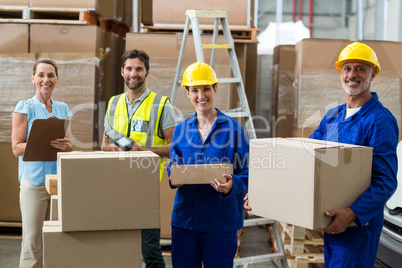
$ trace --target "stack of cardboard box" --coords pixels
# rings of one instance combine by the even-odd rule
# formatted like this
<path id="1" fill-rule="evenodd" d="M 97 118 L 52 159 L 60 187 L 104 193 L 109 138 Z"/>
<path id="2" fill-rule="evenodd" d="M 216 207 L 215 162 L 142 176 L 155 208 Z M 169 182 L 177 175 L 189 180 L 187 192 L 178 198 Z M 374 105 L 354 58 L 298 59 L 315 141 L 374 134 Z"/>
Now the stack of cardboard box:
<path id="1" fill-rule="evenodd" d="M 43 259 L 44 267 L 141 267 L 141 229 L 154 228 L 160 228 L 159 195 L 159 157 L 151 152 L 84 152 L 58 153 L 57 191 L 58 195 L 57 202 L 57 219 L 45 222 L 43 228 Z M 51 202 L 53 207 L 55 202 Z"/>
<path id="2" fill-rule="evenodd" d="M 11 123 L 12 113 L 18 101 L 28 99 L 34 96 L 35 88 L 31 81 L 32 67 L 37 57 L 49 57 L 54 59 L 58 65 L 60 81 L 56 87 L 52 96 L 54 100 L 66 102 L 73 113 L 71 124 L 75 150 L 92 150 L 100 147 L 99 141 L 103 131 L 103 120 L 106 103 L 111 96 L 123 91 L 123 84 L 120 74 L 120 57 L 124 50 L 125 43 L 123 37 L 111 32 L 107 32 L 95 25 L 47 24 L 37 24 L 30 20 L 30 24 L 26 23 L 2 23 L 0 29 L 1 38 L 0 43 L 0 93 L 2 97 L 0 103 L 0 146 L 8 153 L 2 154 L 1 167 L 3 174 L 0 184 L 0 197 L 3 204 L 8 204 L 0 207 L 0 221 L 21 221 L 18 198 L 19 191 L 17 159 L 11 152 Z M 4 8 L 16 6 L 42 8 L 56 7 L 67 8 L 86 8 L 97 11 L 105 17 L 115 17 L 115 8 L 106 8 L 112 1 L 0 1 L 0 5 Z M 122 7 L 114 3 L 113 7 Z M 106 47 L 110 49 L 106 54 Z"/>
<path id="3" fill-rule="evenodd" d="M 276 123 L 276 136 L 289 137 L 309 137 L 316 128 L 328 109 L 346 103 L 345 94 L 341 85 L 340 74 L 334 66 L 342 49 L 352 42 L 351 40 L 305 39 L 293 46 L 279 46 L 274 51 L 274 61 L 273 84 L 271 109 L 271 124 Z M 371 91 L 378 93 L 379 99 L 392 113 L 396 118 L 399 126 L 401 126 L 401 93 L 400 72 L 402 65 L 398 60 L 402 55 L 402 43 L 385 41 L 362 41 L 373 49 L 376 53 L 381 66 L 381 72 L 372 82 Z"/>
<path id="4" fill-rule="evenodd" d="M 57 1 L 45 0 L 18 0 L 14 1 L 6 0 L 0 0 L 0 6 L 26 7 L 41 8 L 80 8 L 85 9 L 92 10 L 96 12 L 100 18 L 106 18 L 121 22 L 131 26 L 132 20 L 132 1 L 128 0 L 61 0 Z"/>

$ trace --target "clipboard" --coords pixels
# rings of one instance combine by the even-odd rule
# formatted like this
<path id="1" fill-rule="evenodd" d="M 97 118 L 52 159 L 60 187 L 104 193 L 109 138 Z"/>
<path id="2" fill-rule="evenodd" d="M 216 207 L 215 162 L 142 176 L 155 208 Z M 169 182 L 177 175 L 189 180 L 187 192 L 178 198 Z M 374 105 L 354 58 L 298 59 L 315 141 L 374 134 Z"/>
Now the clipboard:
<path id="1" fill-rule="evenodd" d="M 70 120 L 54 118 L 50 118 L 48 119 L 35 119 L 33 122 L 30 133 L 28 138 L 26 147 L 25 152 L 23 156 L 23 161 L 57 161 L 57 153 L 59 150 L 51 146 L 50 143 L 51 141 L 56 139 L 65 137 L 66 130 Z"/>

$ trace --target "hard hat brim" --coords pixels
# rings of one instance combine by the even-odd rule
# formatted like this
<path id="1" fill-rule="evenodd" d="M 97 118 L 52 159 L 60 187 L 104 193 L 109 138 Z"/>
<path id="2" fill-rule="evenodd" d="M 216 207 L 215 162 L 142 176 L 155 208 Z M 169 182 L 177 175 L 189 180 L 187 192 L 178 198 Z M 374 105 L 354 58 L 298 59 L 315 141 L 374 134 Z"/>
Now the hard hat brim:
<path id="1" fill-rule="evenodd" d="M 213 82 L 206 80 L 198 80 L 196 81 L 189 82 L 185 84 L 182 84 L 181 87 L 184 88 L 193 86 L 208 85 L 215 85 L 213 84 L 219 85 L 219 82 L 217 81 L 213 83 Z"/>
<path id="2" fill-rule="evenodd" d="M 380 67 L 379 63 L 375 64 L 374 64 L 371 62 L 367 61 L 363 59 L 356 58 L 354 59 L 347 59 L 341 60 L 336 62 L 335 65 L 339 72 L 342 72 L 342 66 L 347 63 L 356 62 L 361 62 L 373 66 L 375 71 L 375 76 L 376 74 L 377 76 L 380 71 Z"/>

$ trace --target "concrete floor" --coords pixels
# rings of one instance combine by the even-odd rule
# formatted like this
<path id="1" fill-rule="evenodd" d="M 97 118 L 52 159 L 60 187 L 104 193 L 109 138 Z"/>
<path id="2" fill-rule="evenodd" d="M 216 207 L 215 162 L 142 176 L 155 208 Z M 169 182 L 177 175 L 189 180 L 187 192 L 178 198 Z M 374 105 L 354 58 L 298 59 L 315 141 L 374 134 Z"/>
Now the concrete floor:
<path id="1" fill-rule="evenodd" d="M 18 268 L 20 250 L 21 246 L 21 228 L 2 228 L 0 231 L 0 268 Z M 239 250 L 240 257 L 245 257 L 266 254 L 272 252 L 268 243 L 269 235 L 266 226 L 255 226 L 244 228 L 245 230 L 242 237 L 243 241 Z M 171 268 L 172 267 L 169 247 L 163 247 L 164 251 L 164 257 L 167 268 Z M 270 262 L 249 265 L 246 267 L 255 268 L 270 268 L 277 267 Z M 142 267 L 145 267 L 144 263 Z"/>

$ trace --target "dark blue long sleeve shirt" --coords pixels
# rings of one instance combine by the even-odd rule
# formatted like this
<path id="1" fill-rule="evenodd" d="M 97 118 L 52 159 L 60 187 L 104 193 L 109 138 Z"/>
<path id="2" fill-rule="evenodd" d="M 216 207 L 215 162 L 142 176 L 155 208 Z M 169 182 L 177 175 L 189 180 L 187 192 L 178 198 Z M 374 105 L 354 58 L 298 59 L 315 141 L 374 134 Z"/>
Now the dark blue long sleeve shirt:
<path id="1" fill-rule="evenodd" d="M 171 161 L 168 166 L 168 174 L 170 177 L 170 167 L 175 161 L 179 164 L 208 164 L 233 163 L 233 187 L 230 193 L 226 194 L 217 192 L 210 184 L 185 185 L 179 187 L 176 193 L 172 215 L 171 225 L 176 227 L 193 230 L 212 232 L 222 232 L 233 231 L 241 229 L 243 225 L 243 203 L 244 193 L 248 186 L 248 164 L 249 142 L 245 132 L 241 125 L 232 118 L 225 115 L 217 109 L 217 119 L 203 144 L 198 133 L 196 114 L 178 124 L 175 129 L 170 154 Z"/>
<path id="2" fill-rule="evenodd" d="M 381 229 L 383 225 L 383 208 L 385 204 L 397 188 L 397 160 L 396 149 L 398 141 L 399 129 L 395 118 L 388 109 L 383 106 L 379 101 L 376 93 L 372 93 L 372 98 L 362 106 L 360 110 L 349 118 L 345 119 L 346 104 L 334 108 L 328 111 L 315 131 L 309 138 L 315 139 L 333 141 L 343 143 L 373 147 L 372 173 L 371 186 L 364 192 L 360 196 L 350 207 L 357 216 L 356 222 L 358 226 L 373 229 Z M 365 226 L 367 222 L 369 225 Z"/>

